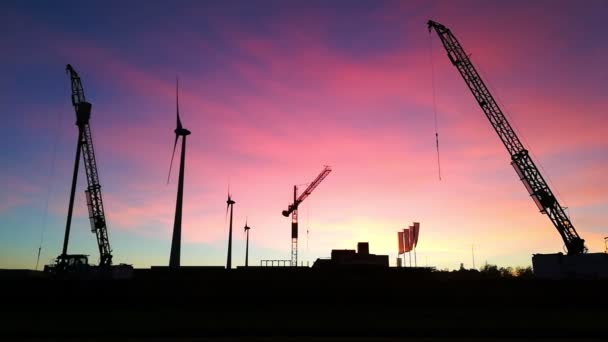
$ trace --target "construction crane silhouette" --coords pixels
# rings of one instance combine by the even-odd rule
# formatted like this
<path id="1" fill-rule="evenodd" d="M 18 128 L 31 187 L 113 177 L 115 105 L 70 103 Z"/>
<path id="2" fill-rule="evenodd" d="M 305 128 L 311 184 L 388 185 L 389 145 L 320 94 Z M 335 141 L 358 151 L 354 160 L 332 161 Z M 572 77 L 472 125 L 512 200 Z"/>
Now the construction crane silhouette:
<path id="1" fill-rule="evenodd" d="M 433 28 L 440 38 L 450 60 L 460 73 L 465 82 L 511 156 L 511 164 L 542 214 L 547 214 L 564 241 L 568 254 L 580 254 L 588 252 L 583 239 L 579 236 L 564 209 L 557 200 L 535 164 L 530 157 L 528 151 L 521 142 L 473 65 L 465 51 L 451 31 L 442 24 L 429 20 L 427 24 L 430 32 Z"/>
<path id="2" fill-rule="evenodd" d="M 73 209 L 80 159 L 82 153 L 87 181 L 87 188 L 85 192 L 89 214 L 90 223 L 92 232 L 96 234 L 97 242 L 100 255 L 100 266 L 110 266 L 112 263 L 112 252 L 110 247 L 99 179 L 93 144 L 91 131 L 89 123 L 92 105 L 86 101 L 84 91 L 80 77 L 69 63 L 65 69 L 70 76 L 72 93 L 71 98 L 76 115 L 76 124 L 78 128 L 78 138 L 70 196 L 64 240 L 62 253 L 57 259 L 57 263 L 60 269 L 65 269 L 67 265 L 72 263 L 71 259 L 83 257 L 80 255 L 68 255 L 67 253 Z"/>
<path id="3" fill-rule="evenodd" d="M 312 181 L 303 193 L 298 197 L 297 194 L 297 185 L 294 185 L 294 202 L 288 206 L 287 210 L 282 211 L 282 216 L 288 217 L 291 213 L 292 217 L 292 228 L 291 261 L 291 267 L 297 267 L 298 247 L 298 207 L 312 192 L 331 171 L 330 166 L 325 166 L 321 173 L 317 177 L 314 181 Z"/>

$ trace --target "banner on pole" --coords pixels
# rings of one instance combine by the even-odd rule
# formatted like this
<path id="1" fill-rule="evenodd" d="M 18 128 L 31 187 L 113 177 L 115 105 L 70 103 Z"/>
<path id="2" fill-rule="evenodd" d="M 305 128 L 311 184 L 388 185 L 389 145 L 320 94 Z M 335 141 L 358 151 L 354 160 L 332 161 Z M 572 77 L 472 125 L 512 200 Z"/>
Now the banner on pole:
<path id="1" fill-rule="evenodd" d="M 412 250 L 411 239 L 411 230 L 409 229 L 405 229 L 403 230 L 404 242 L 404 252 L 409 252 Z"/>
<path id="2" fill-rule="evenodd" d="M 403 230 L 402 232 L 398 232 L 398 255 L 400 255 L 411 251 L 416 248 L 418 240 L 420 226 L 420 222 L 414 222 L 413 225 L 408 228 Z"/>
<path id="3" fill-rule="evenodd" d="M 414 222 L 413 229 L 413 235 L 412 233 L 413 239 L 413 243 L 414 249 L 417 245 L 419 235 L 420 223 L 418 222 Z"/>

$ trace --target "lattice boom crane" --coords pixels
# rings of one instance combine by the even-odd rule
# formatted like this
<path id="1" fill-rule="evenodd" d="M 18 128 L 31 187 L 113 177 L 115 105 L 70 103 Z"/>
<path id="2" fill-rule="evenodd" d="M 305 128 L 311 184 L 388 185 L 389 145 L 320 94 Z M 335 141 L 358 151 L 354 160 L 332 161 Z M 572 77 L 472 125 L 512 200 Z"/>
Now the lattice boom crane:
<path id="1" fill-rule="evenodd" d="M 67 250 L 73 205 L 74 192 L 77 176 L 80 155 L 82 152 L 87 181 L 87 188 L 85 192 L 89 214 L 91 229 L 96 235 L 98 247 L 100 255 L 100 266 L 108 266 L 112 264 L 112 253 L 109 242 L 102 198 L 91 131 L 89 123 L 92 105 L 86 101 L 82 84 L 79 76 L 72 66 L 68 64 L 65 69 L 70 76 L 72 93 L 71 98 L 77 118 L 76 122 L 79 132 L 72 188 L 62 256 L 58 258 L 67 259 Z"/>
<path id="2" fill-rule="evenodd" d="M 530 157 L 528 151 L 521 142 L 473 65 L 465 51 L 451 31 L 442 24 L 429 20 L 428 25 L 429 32 L 434 28 L 442 43 L 452 64 L 457 68 L 465 82 L 511 156 L 511 164 L 541 212 L 547 214 L 562 238 L 569 254 L 581 254 L 587 251 L 583 239 L 579 236 L 570 220 L 552 192 L 535 164 Z"/>
<path id="3" fill-rule="evenodd" d="M 303 202 L 321 182 L 332 170 L 329 166 L 325 166 L 325 167 L 322 171 L 313 182 L 309 184 L 305 191 L 298 197 L 297 194 L 297 186 L 294 185 L 294 203 L 289 205 L 287 210 L 282 211 L 283 216 L 287 217 L 292 213 L 292 245 L 291 266 L 297 266 L 297 259 L 298 249 L 297 245 L 298 237 L 298 208 L 299 204 Z"/>

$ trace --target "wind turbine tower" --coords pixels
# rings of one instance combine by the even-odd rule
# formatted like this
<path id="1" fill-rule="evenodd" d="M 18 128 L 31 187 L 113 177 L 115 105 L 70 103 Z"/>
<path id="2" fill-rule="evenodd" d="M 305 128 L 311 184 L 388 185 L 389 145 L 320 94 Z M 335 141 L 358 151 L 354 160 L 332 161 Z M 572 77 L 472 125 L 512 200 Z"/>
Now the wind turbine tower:
<path id="1" fill-rule="evenodd" d="M 175 131 L 175 139 L 169 172 L 168 181 L 169 182 L 170 175 L 175 152 L 178 140 L 181 135 L 182 139 L 181 154 L 177 195 L 175 217 L 170 255 L 169 268 L 180 268 L 181 242 L 181 234 L 182 212 L 183 196 L 184 174 L 185 163 L 186 137 L 192 133 L 183 127 L 180 119 L 179 110 L 178 81 L 176 81 L 176 109 L 177 125 Z"/>
<path id="2" fill-rule="evenodd" d="M 233 212 L 233 207 L 235 203 L 235 202 L 231 197 L 230 192 L 228 192 L 227 207 L 227 213 L 229 208 L 230 210 L 229 232 L 228 243 L 228 251 L 226 268 L 231 269 L 232 244 L 232 234 Z"/>
<path id="3" fill-rule="evenodd" d="M 248 254 L 249 236 L 249 232 L 250 228 L 247 224 L 247 220 L 246 219 L 246 223 L 244 227 L 244 231 L 246 232 L 246 250 L 245 263 L 245 267 L 248 267 Z"/>

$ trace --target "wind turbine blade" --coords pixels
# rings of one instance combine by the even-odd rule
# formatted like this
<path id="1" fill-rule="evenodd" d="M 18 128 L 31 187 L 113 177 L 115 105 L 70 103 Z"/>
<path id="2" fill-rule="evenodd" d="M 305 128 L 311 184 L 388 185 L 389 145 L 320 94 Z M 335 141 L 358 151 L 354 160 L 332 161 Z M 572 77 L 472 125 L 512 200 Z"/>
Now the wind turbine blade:
<path id="1" fill-rule="evenodd" d="M 177 125 L 177 129 L 180 130 L 183 128 L 182 125 L 180 118 L 179 111 L 179 100 L 178 83 L 179 81 L 177 77 L 176 80 L 176 109 Z"/>
<path id="2" fill-rule="evenodd" d="M 229 207 L 230 206 L 228 202 L 227 203 L 225 217 L 225 225 L 227 221 L 227 218 Z"/>
<path id="3" fill-rule="evenodd" d="M 227 222 L 228 208 L 228 204 L 227 204 L 225 217 L 224 224 L 224 225 L 226 228 L 227 230 Z"/>
<path id="4" fill-rule="evenodd" d="M 167 180 L 167 184 L 169 184 L 170 177 L 172 168 L 172 164 L 173 162 L 176 149 L 176 147 L 178 139 L 179 136 L 176 133 L 175 139 L 173 151 L 171 159 L 169 171 Z"/>
<path id="5" fill-rule="evenodd" d="M 226 210 L 225 221 L 227 221 L 227 217 L 230 204 L 231 200 L 230 189 L 230 184 L 228 184 L 227 195 L 227 205 Z"/>

